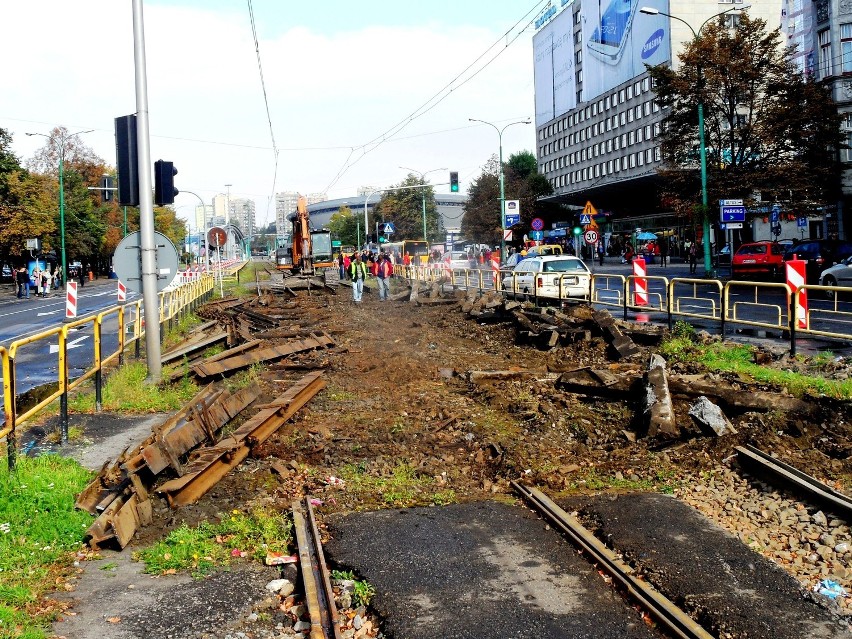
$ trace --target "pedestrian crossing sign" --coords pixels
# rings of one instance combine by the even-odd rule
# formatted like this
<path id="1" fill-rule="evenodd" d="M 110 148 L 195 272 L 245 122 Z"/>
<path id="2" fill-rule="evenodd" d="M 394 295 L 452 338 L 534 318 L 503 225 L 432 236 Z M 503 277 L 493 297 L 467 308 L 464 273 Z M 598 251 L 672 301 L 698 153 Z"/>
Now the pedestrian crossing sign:
<path id="1" fill-rule="evenodd" d="M 591 218 L 590 216 L 586 214 L 582 214 L 580 218 L 580 224 L 584 226 L 591 224 Z"/>

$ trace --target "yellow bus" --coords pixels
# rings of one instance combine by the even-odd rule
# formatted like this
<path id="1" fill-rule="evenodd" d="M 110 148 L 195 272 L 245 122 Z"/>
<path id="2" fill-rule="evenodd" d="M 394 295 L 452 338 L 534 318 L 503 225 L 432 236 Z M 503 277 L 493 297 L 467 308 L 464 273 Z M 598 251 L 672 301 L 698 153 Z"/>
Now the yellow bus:
<path id="1" fill-rule="evenodd" d="M 406 255 L 409 255 L 411 259 L 411 264 L 428 264 L 429 252 L 428 243 L 423 240 L 404 240 L 399 242 L 386 243 L 381 245 L 381 249 L 386 253 L 399 255 L 399 263 L 403 262 Z"/>

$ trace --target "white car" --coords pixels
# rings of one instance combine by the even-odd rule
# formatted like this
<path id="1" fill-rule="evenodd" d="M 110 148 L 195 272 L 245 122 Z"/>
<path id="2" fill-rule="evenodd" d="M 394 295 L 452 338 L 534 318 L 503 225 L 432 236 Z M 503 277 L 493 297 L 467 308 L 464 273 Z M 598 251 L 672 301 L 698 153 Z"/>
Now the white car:
<path id="1" fill-rule="evenodd" d="M 517 297 L 531 298 L 536 296 L 547 298 L 589 297 L 591 287 L 591 272 L 583 261 L 576 257 L 564 255 L 549 255 L 551 256 L 528 257 L 517 264 L 503 280 L 503 289 Z"/>
<path id="2" fill-rule="evenodd" d="M 467 253 L 463 251 L 452 251 L 444 254 L 443 261 L 444 263 L 454 270 L 461 269 L 468 269 L 472 267 Z"/>

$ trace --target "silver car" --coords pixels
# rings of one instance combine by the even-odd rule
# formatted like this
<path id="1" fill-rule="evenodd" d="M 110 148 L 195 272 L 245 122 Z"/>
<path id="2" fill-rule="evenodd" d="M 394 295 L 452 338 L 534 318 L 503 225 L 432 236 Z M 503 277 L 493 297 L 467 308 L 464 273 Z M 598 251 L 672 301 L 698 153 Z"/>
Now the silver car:
<path id="1" fill-rule="evenodd" d="M 821 272 L 819 280 L 819 285 L 827 286 L 852 287 L 852 257 L 847 257 L 840 262 Z M 823 291 L 828 299 L 834 299 L 836 291 Z"/>
<path id="2" fill-rule="evenodd" d="M 451 251 L 444 254 L 443 262 L 453 270 L 458 270 L 471 268 L 471 263 L 467 253 L 463 251 Z"/>

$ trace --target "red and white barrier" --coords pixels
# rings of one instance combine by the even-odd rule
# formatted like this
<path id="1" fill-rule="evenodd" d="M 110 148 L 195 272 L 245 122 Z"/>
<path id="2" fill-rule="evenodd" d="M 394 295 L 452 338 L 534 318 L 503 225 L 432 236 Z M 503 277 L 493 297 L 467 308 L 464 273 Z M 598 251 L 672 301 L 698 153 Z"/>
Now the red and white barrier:
<path id="1" fill-rule="evenodd" d="M 500 265 L 498 259 L 492 257 L 490 261 L 490 265 L 493 273 L 493 281 L 496 289 L 499 276 Z"/>
<path id="2" fill-rule="evenodd" d="M 78 294 L 77 289 L 78 285 L 77 282 L 68 281 L 67 285 L 66 294 L 66 319 L 73 319 L 77 317 Z"/>
<path id="3" fill-rule="evenodd" d="M 806 265 L 805 261 L 801 260 L 794 254 L 793 259 L 786 262 L 786 280 L 791 292 L 795 292 L 796 289 L 806 284 Z M 808 306 L 806 290 L 802 290 L 799 295 L 798 302 L 796 306 L 796 314 L 797 328 L 802 328 L 804 329 L 808 327 L 807 314 Z"/>
<path id="4" fill-rule="evenodd" d="M 120 303 L 126 302 L 127 296 L 127 292 L 126 287 L 121 280 L 117 280 L 117 301 Z"/>
<path id="5" fill-rule="evenodd" d="M 648 298 L 646 274 L 646 261 L 642 258 L 635 258 L 633 261 L 633 273 L 635 277 L 634 281 L 635 291 L 635 305 L 648 305 Z"/>

